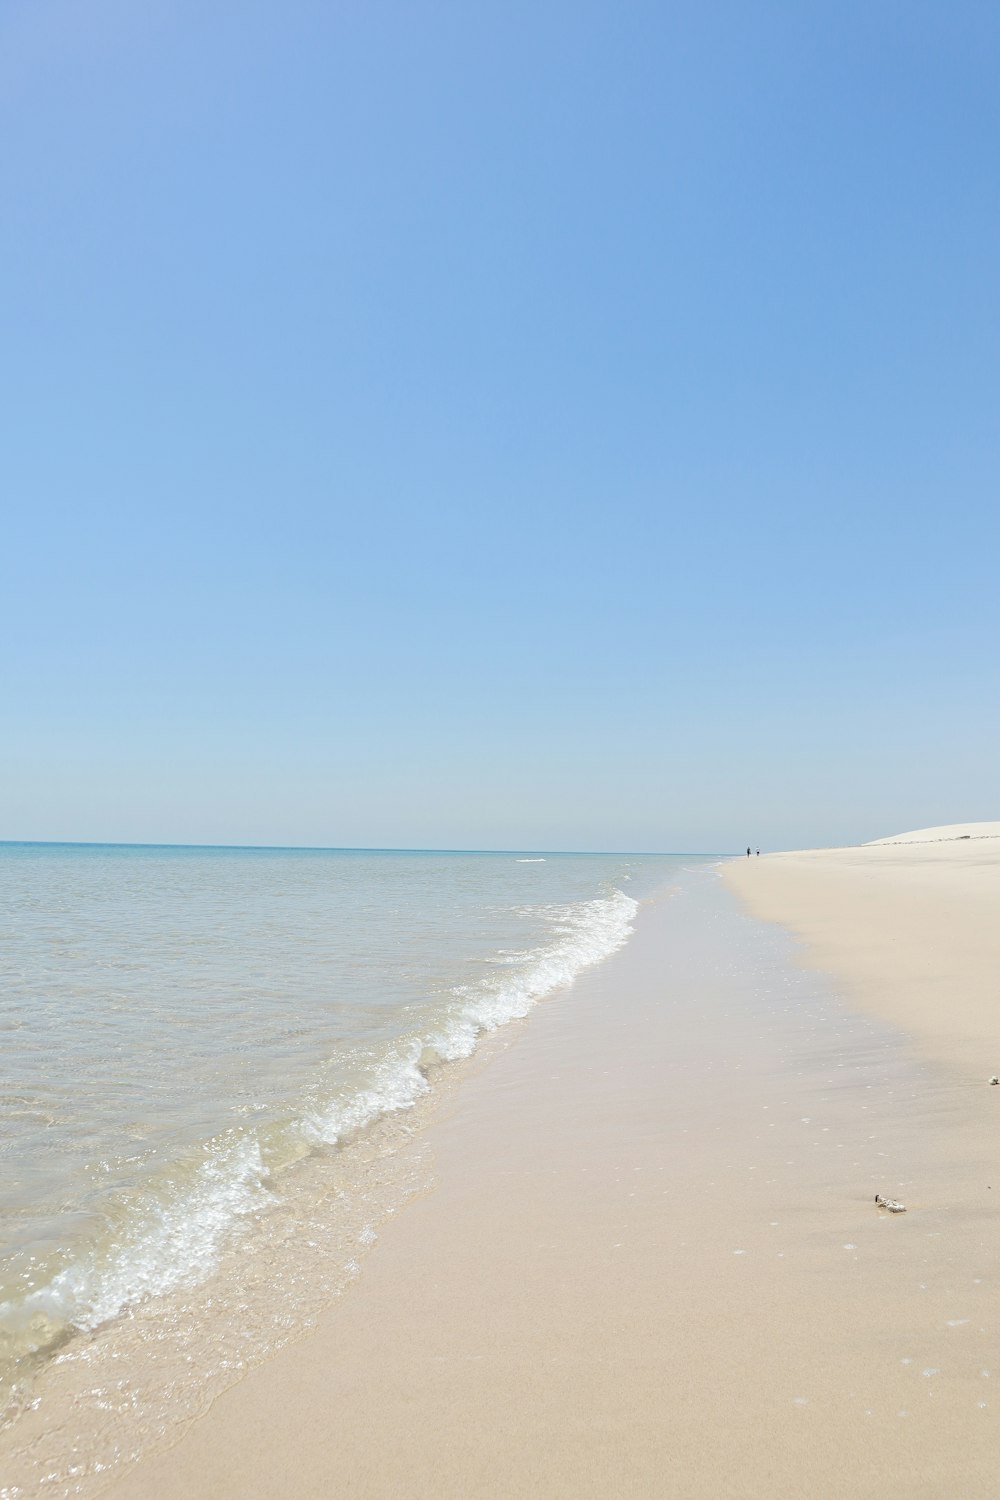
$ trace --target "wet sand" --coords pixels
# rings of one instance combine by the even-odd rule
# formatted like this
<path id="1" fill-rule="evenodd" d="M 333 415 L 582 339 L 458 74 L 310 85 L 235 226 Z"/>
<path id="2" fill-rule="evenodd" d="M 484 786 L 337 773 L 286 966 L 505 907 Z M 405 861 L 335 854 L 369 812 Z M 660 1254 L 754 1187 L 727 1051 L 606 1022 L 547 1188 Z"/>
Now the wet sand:
<path id="1" fill-rule="evenodd" d="M 746 916 L 717 873 L 689 874 L 675 894 L 645 905 L 629 946 L 506 1032 L 491 1058 L 464 1080 L 425 1132 L 435 1184 L 388 1223 L 358 1278 L 311 1332 L 236 1384 L 167 1451 L 144 1459 L 107 1488 L 115 1500 L 260 1497 L 743 1496 L 984 1496 L 996 1493 L 997 1243 L 996 1119 L 1000 1091 L 955 1067 L 962 1047 L 936 1053 L 928 1031 L 916 1047 L 898 1026 L 863 1010 L 854 981 L 846 1005 L 835 980 L 801 964 L 801 947 L 782 930 Z M 728 870 L 758 910 L 777 913 L 783 891 L 766 858 Z M 890 1217 L 873 1206 L 876 1191 L 904 1199 L 908 1213 Z"/>

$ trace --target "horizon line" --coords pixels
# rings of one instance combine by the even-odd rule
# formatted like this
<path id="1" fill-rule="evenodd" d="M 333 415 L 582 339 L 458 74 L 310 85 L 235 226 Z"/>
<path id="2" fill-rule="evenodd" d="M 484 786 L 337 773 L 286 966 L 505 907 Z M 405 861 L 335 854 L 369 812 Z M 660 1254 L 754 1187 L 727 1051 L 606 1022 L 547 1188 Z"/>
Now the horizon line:
<path id="1" fill-rule="evenodd" d="M 0 847 L 159 849 L 266 852 L 463 854 L 639 855 L 646 857 L 683 857 L 720 855 L 727 851 L 655 850 L 550 849 L 521 847 L 499 848 L 396 846 L 340 846 L 316 845 L 204 843 L 112 840 L 0 839 Z"/>

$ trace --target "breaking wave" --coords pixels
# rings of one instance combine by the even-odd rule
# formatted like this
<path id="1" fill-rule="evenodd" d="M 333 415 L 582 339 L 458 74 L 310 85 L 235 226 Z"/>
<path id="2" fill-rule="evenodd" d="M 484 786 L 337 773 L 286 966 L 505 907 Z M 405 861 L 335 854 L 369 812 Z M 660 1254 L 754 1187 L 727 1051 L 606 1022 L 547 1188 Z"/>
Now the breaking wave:
<path id="1" fill-rule="evenodd" d="M 103 1225 L 87 1249 L 27 1294 L 0 1302 L 0 1363 L 8 1363 L 54 1348 L 75 1330 L 92 1331 L 141 1303 L 203 1281 L 213 1273 L 227 1244 L 276 1201 L 276 1180 L 282 1169 L 311 1153 L 343 1144 L 379 1119 L 413 1106 L 430 1088 L 435 1067 L 472 1055 L 481 1036 L 526 1015 L 540 999 L 570 984 L 581 971 L 617 951 L 630 935 L 638 903 L 616 888 L 609 897 L 530 909 L 532 919 L 543 918 L 551 940 L 530 950 L 494 952 L 482 981 L 454 987 L 430 1001 L 412 1030 L 377 1053 L 371 1050 L 357 1055 L 350 1079 L 327 1097 L 314 1097 L 284 1123 L 231 1128 L 157 1174 L 141 1189 L 122 1196 L 107 1208 Z"/>

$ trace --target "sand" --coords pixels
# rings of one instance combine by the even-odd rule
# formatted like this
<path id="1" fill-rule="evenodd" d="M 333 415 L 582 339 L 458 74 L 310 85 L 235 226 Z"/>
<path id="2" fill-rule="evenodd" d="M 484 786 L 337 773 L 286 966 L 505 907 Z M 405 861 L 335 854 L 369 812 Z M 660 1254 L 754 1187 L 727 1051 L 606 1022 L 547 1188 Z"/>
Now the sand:
<path id="1" fill-rule="evenodd" d="M 427 1127 L 435 1185 L 388 1223 L 355 1282 L 310 1332 L 233 1387 L 167 1451 L 147 1457 L 108 1486 L 114 1500 L 262 1497 L 696 1497 L 991 1496 L 996 1493 L 998 1348 L 995 1322 L 1000 1168 L 995 1147 L 1000 1092 L 985 1081 L 1000 1065 L 995 1008 L 1000 840 L 995 837 L 765 857 L 687 876 L 678 890 L 644 906 L 629 946 L 507 1031 Z M 876 1191 L 903 1199 L 909 1211 L 893 1217 L 874 1208 Z"/>
<path id="2" fill-rule="evenodd" d="M 856 847 L 786 853 L 733 862 L 727 869 L 728 882 L 755 915 L 785 925 L 805 941 L 809 963 L 837 975 L 850 999 L 906 1031 L 931 1058 L 954 1068 L 956 1079 L 972 1086 L 1000 1070 L 1000 822 L 931 827 Z"/>

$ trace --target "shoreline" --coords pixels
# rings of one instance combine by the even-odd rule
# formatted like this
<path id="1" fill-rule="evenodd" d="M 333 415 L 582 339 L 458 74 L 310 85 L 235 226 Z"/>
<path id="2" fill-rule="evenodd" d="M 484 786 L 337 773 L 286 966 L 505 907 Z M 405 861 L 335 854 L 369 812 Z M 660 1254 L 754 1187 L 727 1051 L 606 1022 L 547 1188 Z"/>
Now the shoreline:
<path id="1" fill-rule="evenodd" d="M 633 1495 L 777 1497 L 992 1495 L 995 1458 L 990 1390 L 1000 1368 L 991 1306 L 996 1297 L 993 1120 L 1000 1093 L 964 1073 L 955 1016 L 946 1048 L 919 1026 L 902 1027 L 873 980 L 869 927 L 852 925 L 850 890 L 879 927 L 871 875 L 894 911 L 916 892 L 920 929 L 927 928 L 927 876 L 900 875 L 898 846 L 888 855 L 852 849 L 688 868 L 672 892 L 645 901 L 627 945 L 490 1039 L 427 1109 L 415 1112 L 404 1148 L 412 1190 L 364 1241 L 363 1265 L 338 1298 L 291 1330 L 284 1346 L 250 1369 L 237 1369 L 206 1411 L 160 1430 L 149 1452 L 59 1492 L 126 1500 L 228 1500 L 329 1494 L 435 1500 Z M 108 1380 L 84 1358 L 37 1419 L 39 1433 L 78 1419 L 79 1379 Z M 4 1464 L 3 1500 L 29 1500 L 37 1491 Z M 900 937 L 890 923 L 881 968 L 896 975 Z M 940 925 L 918 939 L 946 957 L 950 938 Z M 876 1191 L 907 1203 L 904 1216 L 876 1210 Z M 394 1174 L 402 1164 L 395 1144 L 385 1160 Z"/>
<path id="2" fill-rule="evenodd" d="M 30 1446 L 50 1488 L 113 1465 L 117 1451 L 136 1452 L 200 1413 L 221 1388 L 299 1334 L 356 1274 L 382 1223 L 424 1184 L 418 1142 L 439 1101 L 459 1082 L 468 1058 L 496 1032 L 627 939 L 636 905 L 625 886 L 546 871 L 543 861 L 527 875 L 502 867 L 490 877 L 502 896 L 529 897 L 523 913 L 515 904 L 465 933 L 470 949 L 482 945 L 483 958 L 462 961 L 462 904 L 426 901 L 409 928 L 448 916 L 435 933 L 424 1004 L 363 1015 L 341 1062 L 320 1004 L 293 1005 L 289 1071 L 296 1087 L 272 1087 L 280 1071 L 267 1051 L 266 1005 L 250 1017 L 265 1043 L 252 1058 L 263 1090 L 237 1076 L 240 1057 L 251 1053 L 248 1034 L 231 1030 L 219 1039 L 244 1105 L 191 1116 L 200 1128 L 183 1137 L 183 1108 L 175 1141 L 151 1172 L 133 1145 L 157 1099 L 155 1067 L 128 1093 L 140 1125 L 125 1127 L 125 1172 L 82 1172 L 91 1200 L 61 1236 L 62 1220 L 43 1242 L 52 1254 L 4 1259 L 10 1270 L 0 1289 L 0 1476 L 15 1471 L 28 1491 L 21 1451 Z M 21 1229 L 33 1253 L 31 1196 L 21 1225 L 15 1175 L 6 1243 Z M 390 962 L 348 993 L 379 1004 L 378 976 L 399 982 Z M 304 962 L 291 983 L 322 994 L 331 977 Z M 76 1190 L 72 1161 L 54 1130 L 46 1151 Z M 148 967 L 165 984 L 177 979 L 160 950 Z M 74 1399 L 76 1421 L 64 1424 L 49 1411 Z M 186 914 L 167 907 L 160 929 L 182 928 Z M 280 1040 L 288 1023 L 274 1005 L 269 1017 Z M 213 876 L 217 902 L 226 896 L 226 879 Z M 94 993 L 99 989 L 101 952 L 95 953 Z M 298 933 L 308 944 L 319 916 Z M 293 906 L 293 918 L 308 908 L 300 894 Z M 190 1017 L 175 1010 L 181 1036 Z"/>
<path id="3" fill-rule="evenodd" d="M 641 1495 L 821 1497 L 992 1493 L 995 1450 L 989 1394 L 996 1350 L 988 1319 L 995 1290 L 993 1207 L 983 1181 L 993 1147 L 978 1097 L 957 1090 L 949 1069 L 914 1051 L 904 1034 L 843 1004 L 832 982 L 801 965 L 795 941 L 739 911 L 717 874 L 687 877 L 679 894 L 644 908 L 631 943 L 512 1031 L 490 1064 L 466 1079 L 426 1134 L 435 1183 L 389 1223 L 358 1279 L 307 1335 L 235 1384 L 171 1446 L 105 1488 L 116 1499 L 328 1494 L 331 1481 L 351 1496 Z M 894 1218 L 873 1207 L 878 1190 L 907 1201 L 908 1214 Z"/>
<path id="4" fill-rule="evenodd" d="M 210 1268 L 120 1306 L 94 1326 L 45 1329 L 46 1342 L 14 1372 L 6 1421 L 0 1422 L 0 1500 L 43 1493 L 94 1495 L 120 1467 L 158 1451 L 206 1411 L 221 1392 L 306 1333 L 359 1274 L 383 1225 L 429 1186 L 427 1129 L 466 1077 L 476 1073 L 538 1005 L 628 940 L 638 902 L 617 888 L 609 899 L 599 896 L 563 905 L 561 926 L 549 928 L 543 943 L 515 956 L 531 963 L 497 969 L 504 981 L 489 1007 L 466 1002 L 461 1047 L 424 1044 L 420 1058 L 405 1065 L 422 1076 L 401 1106 L 393 1095 L 386 1106 L 335 1143 L 319 1141 L 310 1153 L 289 1160 L 281 1174 L 259 1172 L 268 1199 L 219 1232 L 221 1247 Z M 191 1233 L 178 1248 L 200 1250 Z"/>

